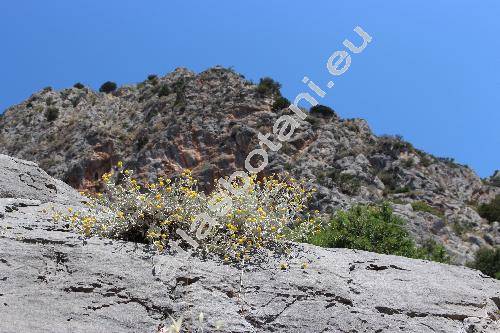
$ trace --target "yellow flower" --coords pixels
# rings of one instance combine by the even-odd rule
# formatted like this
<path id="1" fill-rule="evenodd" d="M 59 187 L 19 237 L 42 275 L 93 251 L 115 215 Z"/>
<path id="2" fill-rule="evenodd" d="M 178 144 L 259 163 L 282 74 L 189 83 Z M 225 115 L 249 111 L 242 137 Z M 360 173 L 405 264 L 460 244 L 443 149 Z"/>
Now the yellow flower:
<path id="1" fill-rule="evenodd" d="M 121 161 L 120 160 L 117 164 L 118 168 L 122 168 L 123 166 L 123 162 Z"/>
<path id="2" fill-rule="evenodd" d="M 232 231 L 237 231 L 237 227 L 230 223 L 229 223 L 225 225 L 227 226 L 227 228 Z"/>
<path id="3" fill-rule="evenodd" d="M 153 243 L 159 252 L 163 252 L 164 248 L 164 246 L 162 242 L 158 240 L 158 241 L 153 242 Z"/>

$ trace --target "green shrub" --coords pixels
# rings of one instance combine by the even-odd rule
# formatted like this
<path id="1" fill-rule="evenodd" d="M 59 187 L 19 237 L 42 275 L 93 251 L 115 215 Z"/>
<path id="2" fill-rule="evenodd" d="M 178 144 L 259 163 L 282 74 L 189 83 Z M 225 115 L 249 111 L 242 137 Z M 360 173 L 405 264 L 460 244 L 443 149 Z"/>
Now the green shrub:
<path id="1" fill-rule="evenodd" d="M 488 204 L 483 204 L 478 207 L 478 212 L 480 216 L 486 219 L 491 222 L 498 221 L 500 221 L 500 195 L 498 195 Z"/>
<path id="2" fill-rule="evenodd" d="M 59 117 L 59 109 L 55 107 L 48 107 L 45 112 L 45 116 L 47 121 L 51 122 L 55 120 Z"/>
<path id="3" fill-rule="evenodd" d="M 444 218 L 444 213 L 438 209 L 431 206 L 425 202 L 423 201 L 416 201 L 411 203 L 411 205 L 414 211 L 417 211 L 426 212 L 442 218 Z"/>
<path id="4" fill-rule="evenodd" d="M 393 170 L 389 170 L 385 171 L 381 171 L 377 176 L 381 180 L 385 187 L 384 192 L 385 195 L 390 194 L 408 193 L 412 190 L 407 186 L 402 186 L 404 187 L 399 186 L 396 176 L 395 171 Z"/>
<path id="5" fill-rule="evenodd" d="M 456 235 L 461 237 L 462 236 L 466 233 L 472 231 L 473 227 L 472 224 L 467 222 L 453 221 L 452 228 Z"/>
<path id="6" fill-rule="evenodd" d="M 337 176 L 335 180 L 336 183 L 339 187 L 342 193 L 350 195 L 358 195 L 361 187 L 361 181 L 357 176 L 349 174 L 344 173 Z"/>
<path id="7" fill-rule="evenodd" d="M 305 120 L 309 123 L 311 124 L 313 130 L 316 130 L 320 128 L 320 126 L 321 122 L 319 118 L 312 116 L 308 116 Z"/>
<path id="8" fill-rule="evenodd" d="M 275 100 L 275 101 L 272 106 L 272 110 L 274 111 L 278 111 L 287 108 L 291 104 L 289 100 L 287 98 L 280 96 Z"/>
<path id="9" fill-rule="evenodd" d="M 327 178 L 331 179 L 337 186 L 340 191 L 345 194 L 352 195 L 358 195 L 361 187 L 361 179 L 354 175 L 349 174 L 345 173 L 341 173 L 341 169 L 333 167 L 317 174 L 317 179 L 319 183 L 323 185 L 327 185 Z"/>
<path id="10" fill-rule="evenodd" d="M 355 206 L 347 211 L 340 211 L 335 214 L 328 225 L 317 233 L 310 236 L 308 242 L 315 245 L 331 248 L 345 248 L 356 249 L 385 254 L 389 254 L 422 259 L 435 260 L 445 262 L 449 260 L 443 247 L 431 242 L 430 241 L 419 248 L 404 227 L 405 223 L 403 219 L 393 214 L 392 210 L 386 202 L 385 204 L 378 206 L 369 206 L 361 205 Z"/>
<path id="11" fill-rule="evenodd" d="M 280 88 L 281 90 L 281 84 L 268 77 L 263 77 L 265 78 L 261 78 L 259 83 L 257 87 L 257 91 L 260 95 L 267 96 L 281 96 Z"/>
<path id="12" fill-rule="evenodd" d="M 500 280 L 500 247 L 497 247 L 494 249 L 483 248 L 477 251 L 475 257 L 475 261 L 469 264 L 469 266 L 480 271 L 485 274 L 489 276 Z"/>
<path id="13" fill-rule="evenodd" d="M 99 91 L 105 93 L 110 93 L 116 90 L 117 88 L 117 84 L 114 82 L 108 81 L 104 83 L 103 83 L 100 88 Z"/>
<path id="14" fill-rule="evenodd" d="M 379 178 L 386 188 L 386 192 L 391 192 L 395 190 L 398 186 L 397 180 L 393 172 L 387 171 L 382 171 L 376 176 Z"/>
<path id="15" fill-rule="evenodd" d="M 158 95 L 159 97 L 166 96 L 170 94 L 170 90 L 168 86 L 165 84 L 166 85 L 162 85 L 158 90 Z"/>
<path id="16" fill-rule="evenodd" d="M 83 89 L 84 87 L 84 85 L 82 83 L 78 82 L 74 84 L 73 87 L 79 89 Z"/>
<path id="17" fill-rule="evenodd" d="M 313 114 L 317 114 L 328 117 L 335 116 L 335 113 L 333 109 L 327 106 L 321 105 L 318 104 L 310 108 L 310 113 Z"/>
<path id="18" fill-rule="evenodd" d="M 416 150 L 411 143 L 404 141 L 403 137 L 399 135 L 394 136 L 388 135 L 383 135 L 378 138 L 377 147 L 378 145 L 378 151 L 382 153 L 386 154 L 396 159 L 399 157 L 401 152 L 412 152 Z"/>
<path id="19" fill-rule="evenodd" d="M 446 263 L 450 263 L 451 259 L 447 252 L 445 248 L 442 244 L 438 244 L 435 240 L 429 239 L 425 241 L 421 247 L 417 249 L 417 258 L 425 259 L 437 262 Z"/>
<path id="20" fill-rule="evenodd" d="M 148 80 L 149 81 L 153 81 L 153 82 L 157 80 L 158 76 L 154 74 L 150 74 L 150 76 L 149 74 L 147 78 Z"/>

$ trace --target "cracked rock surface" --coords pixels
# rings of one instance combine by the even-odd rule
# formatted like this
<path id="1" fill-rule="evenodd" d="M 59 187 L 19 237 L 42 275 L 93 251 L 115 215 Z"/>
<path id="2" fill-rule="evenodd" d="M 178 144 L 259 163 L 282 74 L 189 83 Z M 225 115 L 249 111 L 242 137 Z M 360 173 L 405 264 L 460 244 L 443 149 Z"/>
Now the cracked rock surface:
<path id="1" fill-rule="evenodd" d="M 1 193 L 0 204 L 2 215 L 0 221 L 0 332 L 155 332 L 160 323 L 167 323 L 170 314 L 176 318 L 183 314 L 187 325 L 196 325 L 189 319 L 203 312 L 208 326 L 204 332 L 212 332 L 216 321 L 223 321 L 222 332 L 500 332 L 500 282 L 467 268 L 344 249 L 324 249 L 307 245 L 296 245 L 293 258 L 286 270 L 279 269 L 280 259 L 273 259 L 262 267 L 248 266 L 243 271 L 215 260 L 185 259 L 178 256 L 158 255 L 143 245 L 106 239 L 91 238 L 85 242 L 64 226 L 51 221 L 50 208 L 62 209 L 80 204 L 81 198 L 67 186 L 49 178 L 34 165 L 13 161 L 27 168 L 18 172 L 31 174 L 37 190 L 29 186 L 25 187 L 13 168 L 0 166 Z M 57 194 L 46 190 L 44 184 L 54 184 Z"/>

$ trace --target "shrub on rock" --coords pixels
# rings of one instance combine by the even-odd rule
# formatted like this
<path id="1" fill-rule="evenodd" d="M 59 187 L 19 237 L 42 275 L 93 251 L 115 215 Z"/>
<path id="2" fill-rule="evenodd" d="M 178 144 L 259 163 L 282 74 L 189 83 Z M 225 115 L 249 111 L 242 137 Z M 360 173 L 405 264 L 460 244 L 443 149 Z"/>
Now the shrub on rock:
<path id="1" fill-rule="evenodd" d="M 59 117 L 59 109 L 55 107 L 48 107 L 45 112 L 45 116 L 47 121 L 51 122 L 55 120 Z"/>
<path id="2" fill-rule="evenodd" d="M 84 87 L 84 85 L 82 83 L 78 82 L 74 84 L 73 87 L 79 89 L 83 89 Z"/>
<path id="3" fill-rule="evenodd" d="M 378 206 L 371 206 L 361 205 L 355 206 L 347 211 L 340 211 L 335 214 L 327 226 L 322 229 L 319 233 L 311 236 L 307 241 L 313 244 L 324 247 L 333 248 L 345 248 L 356 249 L 385 254 L 389 254 L 415 258 L 425 259 L 448 263 L 449 259 L 443 247 L 432 242 L 428 242 L 419 248 L 404 227 L 405 223 L 403 219 L 393 214 L 392 210 L 387 203 Z"/>
<path id="4" fill-rule="evenodd" d="M 106 81 L 108 82 L 103 83 L 100 88 L 99 91 L 105 93 L 110 93 L 116 90 L 117 89 L 117 85 L 116 83 L 111 81 Z"/>
<path id="5" fill-rule="evenodd" d="M 321 105 L 317 105 L 310 108 L 310 113 L 312 114 L 316 114 L 328 117 L 332 117 L 335 116 L 335 113 L 333 109 L 327 106 Z"/>
<path id="6" fill-rule="evenodd" d="M 280 93 L 281 85 L 281 84 L 273 79 L 268 77 L 263 77 L 265 78 L 261 78 L 259 83 L 257 87 L 257 91 L 260 95 L 267 96 L 281 96 L 281 91 Z"/>
<path id="7" fill-rule="evenodd" d="M 170 94 L 170 90 L 168 86 L 165 84 L 161 86 L 158 90 L 158 95 L 159 97 L 166 96 Z"/>
<path id="8" fill-rule="evenodd" d="M 438 209 L 431 206 L 427 203 L 424 201 L 416 201 L 411 203 L 411 205 L 414 211 L 417 211 L 426 212 L 442 218 L 444 218 L 444 213 Z"/>
<path id="9" fill-rule="evenodd" d="M 500 223 L 500 195 L 497 195 L 491 202 L 487 204 L 483 204 L 478 207 L 478 212 L 480 216 L 486 219 L 491 222 L 499 221 Z"/>
<path id="10" fill-rule="evenodd" d="M 289 100 L 287 98 L 280 96 L 275 100 L 275 101 L 272 106 L 272 110 L 274 111 L 278 111 L 287 108 L 291 104 Z"/>
<path id="11" fill-rule="evenodd" d="M 476 252 L 475 259 L 476 260 L 472 263 L 468 265 L 476 269 L 489 276 L 500 280 L 500 247 L 496 247 L 495 249 L 482 248 Z"/>

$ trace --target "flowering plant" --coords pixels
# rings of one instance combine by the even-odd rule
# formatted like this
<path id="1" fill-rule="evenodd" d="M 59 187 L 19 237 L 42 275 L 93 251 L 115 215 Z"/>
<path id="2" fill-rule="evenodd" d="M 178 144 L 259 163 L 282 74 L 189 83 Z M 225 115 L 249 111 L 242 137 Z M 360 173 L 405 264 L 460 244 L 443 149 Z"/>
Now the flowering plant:
<path id="1" fill-rule="evenodd" d="M 150 242 L 160 253 L 169 249 L 172 240 L 178 239 L 179 229 L 194 235 L 193 222 L 202 214 L 207 214 L 217 223 L 202 240 L 198 240 L 197 251 L 204 254 L 213 253 L 220 255 L 226 261 L 240 261 L 249 258 L 255 254 L 285 250 L 288 239 L 302 237 L 318 226 L 318 221 L 313 214 L 306 213 L 306 204 L 312 193 L 304 182 L 288 177 L 271 176 L 258 180 L 256 176 L 250 176 L 246 187 L 241 191 L 233 192 L 218 184 L 211 194 L 207 195 L 197 190 L 196 183 L 189 170 L 183 171 L 179 178 L 172 179 L 158 178 L 156 182 L 141 185 L 130 170 L 123 170 L 122 163 L 118 163 L 118 170 L 105 174 L 102 178 L 104 185 L 104 191 L 90 197 L 88 209 L 80 211 L 69 210 L 69 214 L 62 215 L 73 228 L 86 237 L 99 236 L 138 242 Z M 216 214 L 212 207 L 222 202 L 230 202 L 224 215 Z M 243 189 L 243 185 L 232 183 L 233 188 Z"/>

